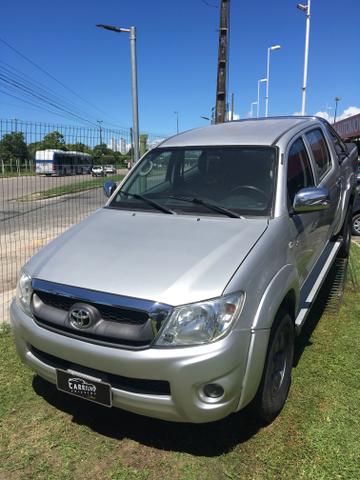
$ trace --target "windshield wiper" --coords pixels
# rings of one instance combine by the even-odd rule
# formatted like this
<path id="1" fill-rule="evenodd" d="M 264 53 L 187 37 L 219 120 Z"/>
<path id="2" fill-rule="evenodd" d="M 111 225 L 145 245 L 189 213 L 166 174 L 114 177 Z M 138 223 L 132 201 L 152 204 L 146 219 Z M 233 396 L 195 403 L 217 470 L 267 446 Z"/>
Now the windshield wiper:
<path id="1" fill-rule="evenodd" d="M 126 196 L 141 200 L 155 208 L 165 213 L 170 214 L 175 214 L 175 212 L 165 207 L 159 203 L 144 196 L 139 194 L 133 194 L 125 191 L 121 191 L 120 194 L 124 194 Z"/>
<path id="2" fill-rule="evenodd" d="M 210 202 L 208 202 L 199 198 L 196 198 L 179 195 L 171 195 L 167 198 L 170 198 L 175 199 L 204 206 L 212 210 L 222 214 L 226 215 L 231 218 L 238 218 L 243 219 L 245 218 L 235 212 L 226 208 Z"/>

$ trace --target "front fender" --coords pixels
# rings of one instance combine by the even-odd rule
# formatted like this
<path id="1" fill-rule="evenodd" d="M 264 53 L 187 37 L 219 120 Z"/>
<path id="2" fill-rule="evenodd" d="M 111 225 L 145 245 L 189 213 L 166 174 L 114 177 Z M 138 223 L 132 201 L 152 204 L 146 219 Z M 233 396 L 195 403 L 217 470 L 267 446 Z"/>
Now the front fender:
<path id="1" fill-rule="evenodd" d="M 254 398 L 259 387 L 263 372 L 267 351 L 271 328 L 277 313 L 288 292 L 293 290 L 295 294 L 295 316 L 298 309 L 300 288 L 297 271 L 293 265 L 287 264 L 272 278 L 261 299 L 251 328 L 252 332 L 246 366 L 240 398 L 237 410 L 242 409 Z"/>
<path id="2" fill-rule="evenodd" d="M 299 301 L 300 289 L 298 273 L 295 267 L 291 264 L 287 264 L 278 271 L 271 280 L 262 297 L 251 326 L 252 330 L 261 329 L 270 329 L 281 304 L 289 291 L 293 290 L 295 294 L 295 312 L 297 312 Z"/>

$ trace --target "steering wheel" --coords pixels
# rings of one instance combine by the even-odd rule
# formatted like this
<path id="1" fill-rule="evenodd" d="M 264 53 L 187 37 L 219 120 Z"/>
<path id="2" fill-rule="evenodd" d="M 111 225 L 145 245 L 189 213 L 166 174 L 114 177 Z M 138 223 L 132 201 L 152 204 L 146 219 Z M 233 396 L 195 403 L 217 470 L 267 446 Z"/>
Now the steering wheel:
<path id="1" fill-rule="evenodd" d="M 265 201 L 268 202 L 269 198 L 266 192 L 259 188 L 255 186 L 251 185 L 239 185 L 230 190 L 230 194 L 237 193 L 242 190 L 249 190 L 256 193 L 260 194 Z"/>

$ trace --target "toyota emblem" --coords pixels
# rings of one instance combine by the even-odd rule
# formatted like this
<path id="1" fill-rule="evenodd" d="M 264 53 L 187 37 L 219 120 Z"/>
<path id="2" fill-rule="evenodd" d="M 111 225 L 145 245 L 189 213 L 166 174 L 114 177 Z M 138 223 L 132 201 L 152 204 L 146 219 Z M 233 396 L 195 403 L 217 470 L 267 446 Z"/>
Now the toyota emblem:
<path id="1" fill-rule="evenodd" d="M 70 322 L 73 327 L 77 329 L 84 329 L 90 327 L 91 323 L 91 312 L 83 308 L 74 308 L 70 313 Z"/>

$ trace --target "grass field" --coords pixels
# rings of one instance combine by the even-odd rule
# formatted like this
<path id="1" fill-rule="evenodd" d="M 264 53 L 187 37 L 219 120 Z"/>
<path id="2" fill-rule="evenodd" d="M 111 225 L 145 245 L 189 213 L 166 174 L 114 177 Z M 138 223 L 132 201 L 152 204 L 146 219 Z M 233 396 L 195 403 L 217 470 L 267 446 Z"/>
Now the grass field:
<path id="1" fill-rule="evenodd" d="M 330 479 L 358 480 L 360 476 L 360 282 L 360 247 L 353 245 L 347 286 L 340 311 L 334 315 L 324 311 L 330 280 L 324 286 L 303 332 L 297 343 L 292 388 L 284 411 L 268 428 L 261 428 L 242 412 L 217 423 L 205 425 L 173 424 L 139 416 L 115 409 L 109 410 L 57 392 L 55 387 L 35 376 L 19 362 L 14 349 L 10 332 L 5 330 L 0 337 L 0 479 L 98 479 L 135 480 L 172 479 L 176 480 L 281 479 Z"/>
<path id="2" fill-rule="evenodd" d="M 38 192 L 36 192 L 17 199 L 20 201 L 25 202 L 37 200 L 41 200 L 60 196 L 68 194 L 71 194 L 102 187 L 107 180 L 111 180 L 115 182 L 120 182 L 124 177 L 124 175 L 116 174 L 109 177 L 99 177 L 87 180 L 83 180 L 83 179 L 75 181 L 73 183 L 62 185 Z"/>

